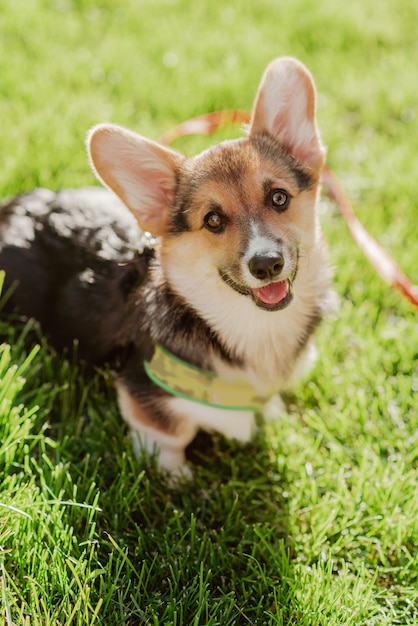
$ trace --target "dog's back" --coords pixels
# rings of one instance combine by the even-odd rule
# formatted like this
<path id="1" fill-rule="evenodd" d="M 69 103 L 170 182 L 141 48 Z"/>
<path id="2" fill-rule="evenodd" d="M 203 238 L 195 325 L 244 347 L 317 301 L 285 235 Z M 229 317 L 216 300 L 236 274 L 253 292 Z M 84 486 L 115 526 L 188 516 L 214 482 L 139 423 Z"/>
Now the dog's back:
<path id="1" fill-rule="evenodd" d="M 142 282 L 147 270 L 148 256 L 137 252 L 141 247 L 141 233 L 134 218 L 114 194 L 99 187 L 81 189 L 68 189 L 55 193 L 46 189 L 36 189 L 6 202 L 0 209 L 0 266 L 6 273 L 3 295 L 3 310 L 38 320 L 56 346 L 71 345 L 74 339 L 78 338 L 80 351 L 89 361 L 98 362 L 111 358 L 118 349 L 127 345 L 130 337 L 129 295 L 134 287 Z"/>

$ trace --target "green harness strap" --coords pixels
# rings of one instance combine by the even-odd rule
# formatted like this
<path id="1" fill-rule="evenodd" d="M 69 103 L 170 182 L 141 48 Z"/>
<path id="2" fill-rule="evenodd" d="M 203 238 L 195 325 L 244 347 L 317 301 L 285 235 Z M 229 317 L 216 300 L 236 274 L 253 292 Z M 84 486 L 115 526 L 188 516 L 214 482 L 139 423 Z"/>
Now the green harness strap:
<path id="1" fill-rule="evenodd" d="M 172 354 L 158 343 L 151 360 L 144 362 L 145 371 L 150 379 L 161 388 L 175 396 L 193 401 L 210 407 L 233 410 L 249 410 L 258 411 L 265 404 L 267 399 L 260 396 L 244 381 L 229 381 L 219 378 L 214 372 L 201 369 L 189 364 Z"/>

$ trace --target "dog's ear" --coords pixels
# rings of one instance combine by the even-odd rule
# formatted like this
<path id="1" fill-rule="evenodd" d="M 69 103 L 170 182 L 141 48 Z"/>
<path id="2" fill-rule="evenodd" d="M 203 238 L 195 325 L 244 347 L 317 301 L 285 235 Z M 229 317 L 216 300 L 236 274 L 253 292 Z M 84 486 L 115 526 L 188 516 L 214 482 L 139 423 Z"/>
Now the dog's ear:
<path id="1" fill-rule="evenodd" d="M 316 122 L 316 91 L 313 79 L 307 68 L 299 61 L 291 57 L 281 57 L 272 62 L 267 68 L 262 79 L 256 98 L 250 124 L 250 136 L 260 132 L 266 131 L 279 140 L 281 144 L 303 164 L 319 172 L 323 166 L 325 155 L 325 150 L 322 146 Z"/>
<path id="2" fill-rule="evenodd" d="M 100 180 L 118 195 L 135 216 L 142 230 L 148 231 L 157 236 L 163 235 L 166 231 L 169 217 L 169 210 L 176 184 L 176 171 L 184 157 L 178 153 L 117 125 L 104 124 L 92 128 L 87 139 L 87 146 L 92 168 Z"/>

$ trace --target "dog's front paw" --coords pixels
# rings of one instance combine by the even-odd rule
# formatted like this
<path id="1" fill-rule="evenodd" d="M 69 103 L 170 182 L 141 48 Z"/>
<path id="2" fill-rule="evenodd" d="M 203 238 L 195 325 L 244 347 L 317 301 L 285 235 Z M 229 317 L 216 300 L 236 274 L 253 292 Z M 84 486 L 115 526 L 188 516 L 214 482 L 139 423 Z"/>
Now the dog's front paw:
<path id="1" fill-rule="evenodd" d="M 185 455 L 183 449 L 173 449 L 166 447 L 162 447 L 157 453 L 158 468 L 167 472 L 170 476 L 170 482 L 175 484 L 182 479 L 191 480 L 193 477 L 193 473 L 189 466 L 186 463 Z"/>
<path id="2" fill-rule="evenodd" d="M 168 474 L 170 478 L 170 482 L 175 484 L 183 479 L 190 480 L 193 478 L 193 473 L 186 463 L 184 448 L 179 446 L 173 446 L 142 436 L 136 429 L 131 429 L 131 437 L 135 456 L 139 458 L 144 455 L 148 458 L 155 455 L 158 469 Z"/>
<path id="3" fill-rule="evenodd" d="M 270 398 L 264 408 L 263 413 L 265 420 L 270 421 L 276 421 L 282 418 L 282 416 L 287 412 L 286 406 L 280 395 L 276 394 Z"/>

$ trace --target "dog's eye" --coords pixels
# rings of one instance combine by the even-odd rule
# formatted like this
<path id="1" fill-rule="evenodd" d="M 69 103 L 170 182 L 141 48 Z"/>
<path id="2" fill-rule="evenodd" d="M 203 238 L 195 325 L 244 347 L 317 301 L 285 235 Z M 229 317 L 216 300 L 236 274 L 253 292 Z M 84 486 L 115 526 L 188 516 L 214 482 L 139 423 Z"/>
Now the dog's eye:
<path id="1" fill-rule="evenodd" d="M 204 224 L 207 229 L 214 233 L 218 233 L 222 232 L 226 225 L 226 218 L 221 212 L 217 211 L 211 211 L 205 215 L 204 220 Z"/>
<path id="2" fill-rule="evenodd" d="M 290 197 L 288 193 L 282 189 L 274 189 L 271 193 L 271 203 L 276 210 L 283 211 L 287 208 L 290 201 Z"/>

